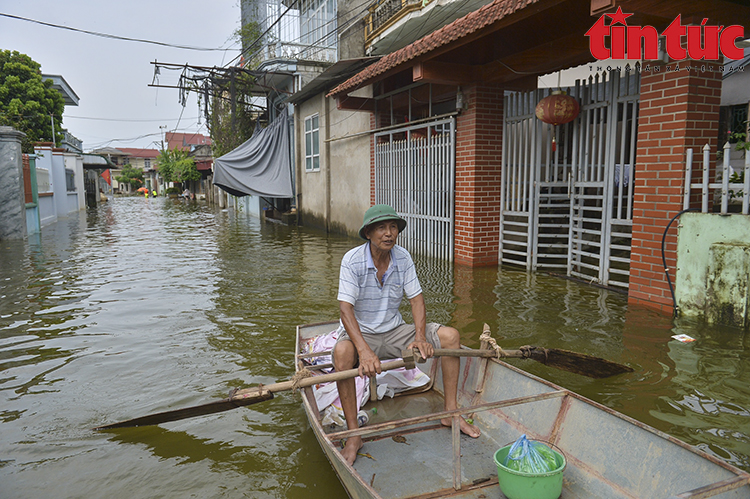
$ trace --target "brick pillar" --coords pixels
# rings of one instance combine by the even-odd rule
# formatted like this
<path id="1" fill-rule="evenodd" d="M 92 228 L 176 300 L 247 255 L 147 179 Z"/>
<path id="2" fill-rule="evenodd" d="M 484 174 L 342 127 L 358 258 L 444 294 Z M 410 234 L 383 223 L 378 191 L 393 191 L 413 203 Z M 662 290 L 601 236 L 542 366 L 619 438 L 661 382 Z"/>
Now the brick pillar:
<path id="1" fill-rule="evenodd" d="M 456 262 L 473 266 L 498 265 L 500 205 L 500 184 L 503 116 L 503 89 L 496 85 L 477 84 L 463 87 L 464 101 L 468 103 L 468 108 L 459 115 L 457 121 L 456 146 L 455 230 L 454 234 L 455 242 L 454 258 Z"/>
<path id="2" fill-rule="evenodd" d="M 715 158 L 718 139 L 718 126 L 722 76 L 720 65 L 696 61 L 681 61 L 677 71 L 674 63 L 667 65 L 644 64 L 641 80 L 634 204 L 629 293 L 629 303 L 637 303 L 672 314 L 673 303 L 662 261 L 661 243 L 664 231 L 671 218 L 682 209 L 686 150 L 693 147 L 695 157 L 700 157 L 702 147 L 708 143 Z M 668 233 L 665 246 L 665 256 L 673 286 L 675 273 L 677 233 L 674 223 Z"/>

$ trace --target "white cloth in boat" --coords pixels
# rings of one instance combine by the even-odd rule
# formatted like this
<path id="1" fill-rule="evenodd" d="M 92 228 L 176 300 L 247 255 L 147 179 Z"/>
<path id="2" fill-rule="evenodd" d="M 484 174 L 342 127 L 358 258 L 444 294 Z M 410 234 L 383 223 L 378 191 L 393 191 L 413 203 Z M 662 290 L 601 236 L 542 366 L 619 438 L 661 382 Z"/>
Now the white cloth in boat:
<path id="1" fill-rule="evenodd" d="M 418 368 L 410 369 L 400 368 L 383 372 L 376 377 L 377 383 L 377 392 L 379 400 L 386 396 L 393 397 L 396 393 L 423 386 L 429 382 L 429 377 Z M 345 426 L 343 412 L 335 383 L 324 383 L 312 386 L 318 409 L 324 414 L 322 422 L 325 425 L 333 425 Z M 322 352 L 331 351 L 335 344 L 339 333 L 335 330 L 329 333 L 315 337 L 303 345 L 303 353 Z M 357 377 L 355 381 L 357 396 L 358 410 L 370 399 L 370 388 L 368 380 Z M 308 359 L 312 365 L 326 364 L 331 362 L 330 354 Z M 331 372 L 331 368 L 317 372 Z"/>

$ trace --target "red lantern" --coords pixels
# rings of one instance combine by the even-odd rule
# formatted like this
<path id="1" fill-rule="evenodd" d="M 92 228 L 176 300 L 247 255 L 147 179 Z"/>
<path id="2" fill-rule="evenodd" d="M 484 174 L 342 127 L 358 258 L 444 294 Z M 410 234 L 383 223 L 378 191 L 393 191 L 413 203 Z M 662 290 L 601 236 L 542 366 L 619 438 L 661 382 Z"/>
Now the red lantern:
<path id="1" fill-rule="evenodd" d="M 573 97 L 568 95 L 563 91 L 558 90 L 541 100 L 537 105 L 535 111 L 537 118 L 544 122 L 555 126 L 571 122 L 578 116 L 580 109 L 578 101 Z"/>
<path id="2" fill-rule="evenodd" d="M 537 118 L 548 124 L 555 126 L 568 123 L 574 120 L 578 115 L 580 111 L 580 107 L 578 101 L 561 90 L 558 90 L 541 100 L 537 105 L 535 111 Z M 556 151 L 556 139 L 553 135 L 552 144 L 552 150 Z"/>

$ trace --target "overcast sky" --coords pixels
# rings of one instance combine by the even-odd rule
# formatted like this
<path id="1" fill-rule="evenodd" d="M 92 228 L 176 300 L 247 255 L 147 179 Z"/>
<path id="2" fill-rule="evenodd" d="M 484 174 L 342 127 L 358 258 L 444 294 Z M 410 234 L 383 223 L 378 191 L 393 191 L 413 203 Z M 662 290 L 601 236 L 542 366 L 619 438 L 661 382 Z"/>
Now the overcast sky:
<path id="1" fill-rule="evenodd" d="M 103 146 L 157 148 L 154 142 L 161 140 L 161 125 L 172 131 L 208 133 L 203 117 L 199 115 L 196 94 L 191 94 L 184 110 L 178 101 L 178 89 L 148 87 L 154 77 L 154 61 L 205 66 L 223 66 L 239 55 L 239 45 L 230 37 L 240 24 L 239 0 L 130 0 L 126 2 L 107 0 L 0 0 L 0 13 L 13 15 L 77 29 L 193 47 L 232 49 L 227 51 L 203 51 L 187 50 L 136 42 L 110 39 L 0 16 L 0 49 L 20 51 L 40 64 L 43 74 L 61 74 L 79 98 L 79 106 L 65 106 L 63 126 L 82 141 L 86 151 Z M 158 82 L 163 85 L 177 85 L 180 71 L 162 71 Z"/>

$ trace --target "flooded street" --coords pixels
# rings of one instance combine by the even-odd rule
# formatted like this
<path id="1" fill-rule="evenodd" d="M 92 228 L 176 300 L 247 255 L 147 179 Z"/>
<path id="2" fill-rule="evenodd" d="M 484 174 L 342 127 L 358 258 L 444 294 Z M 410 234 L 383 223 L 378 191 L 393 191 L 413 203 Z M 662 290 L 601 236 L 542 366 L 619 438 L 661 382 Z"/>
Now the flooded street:
<path id="1" fill-rule="evenodd" d="M 285 380 L 293 374 L 294 326 L 338 318 L 338 267 L 342 255 L 359 241 L 303 228 L 264 223 L 245 214 L 173 199 L 120 198 L 47 227 L 27 242 L 0 241 L 0 498 L 143 498 L 160 497 L 343 498 L 347 497 L 310 431 L 298 394 L 284 393 L 269 401 L 219 414 L 148 427 L 96 432 L 90 428 L 146 414 L 195 405 L 226 396 L 230 389 Z M 473 269 L 417 258 L 417 266 L 431 320 L 460 328 L 464 344 L 475 347 L 485 321 L 503 347 L 512 348 L 527 344 L 568 349 L 631 365 L 635 372 L 606 380 L 593 380 L 523 360 L 512 363 L 683 440 L 750 472 L 750 346 L 745 332 L 672 319 L 643 308 L 629 307 L 623 294 L 561 278 L 504 268 Z M 698 340 L 683 344 L 670 337 L 681 332 Z"/>

